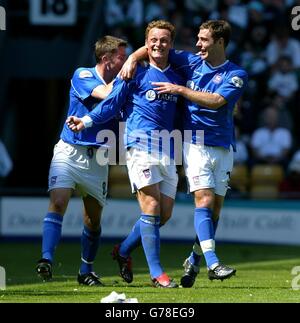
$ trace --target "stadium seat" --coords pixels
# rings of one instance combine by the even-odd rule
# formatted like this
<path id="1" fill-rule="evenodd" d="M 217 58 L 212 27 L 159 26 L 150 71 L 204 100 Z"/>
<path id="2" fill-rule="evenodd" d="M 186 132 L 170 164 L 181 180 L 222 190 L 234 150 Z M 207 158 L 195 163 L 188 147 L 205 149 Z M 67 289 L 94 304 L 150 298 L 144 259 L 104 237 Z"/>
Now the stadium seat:
<path id="1" fill-rule="evenodd" d="M 248 168 L 246 165 L 238 164 L 234 166 L 230 176 L 230 180 L 229 185 L 232 189 L 237 190 L 243 193 L 247 192 L 248 188 L 249 180 L 249 173 Z"/>
<path id="2" fill-rule="evenodd" d="M 271 185 L 253 185 L 252 187 L 251 185 L 250 196 L 253 199 L 277 199 L 279 196 L 279 191 L 277 186 Z"/>
<path id="3" fill-rule="evenodd" d="M 279 194 L 279 183 L 283 180 L 284 176 L 284 172 L 283 168 L 279 165 L 256 165 L 252 168 L 251 175 L 251 187 L 250 194 L 251 198 L 256 199 L 274 199 L 278 198 Z"/>
<path id="4" fill-rule="evenodd" d="M 112 198 L 122 198 L 132 199 L 136 197 L 131 193 L 131 188 L 126 166 L 122 165 L 112 165 L 109 170 L 108 185 L 108 196 Z"/>
<path id="5" fill-rule="evenodd" d="M 283 180 L 284 176 L 284 172 L 283 168 L 279 165 L 256 165 L 252 168 L 251 175 L 251 184 L 254 185 L 261 184 L 263 185 L 268 184 L 272 184 L 277 185 Z"/>

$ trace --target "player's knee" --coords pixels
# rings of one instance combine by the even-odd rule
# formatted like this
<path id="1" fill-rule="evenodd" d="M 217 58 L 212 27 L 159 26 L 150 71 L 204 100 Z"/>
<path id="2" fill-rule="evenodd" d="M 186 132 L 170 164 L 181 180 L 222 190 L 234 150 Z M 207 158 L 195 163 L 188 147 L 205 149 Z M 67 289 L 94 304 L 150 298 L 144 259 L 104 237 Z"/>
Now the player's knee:
<path id="1" fill-rule="evenodd" d="M 213 208 L 214 200 L 214 194 L 210 190 L 207 190 L 203 191 L 199 191 L 195 192 L 194 196 L 195 198 L 195 203 L 196 207 L 200 207 Z"/>
<path id="2" fill-rule="evenodd" d="M 143 203 L 146 208 L 148 211 L 148 213 L 155 214 L 160 214 L 160 201 L 150 196 L 145 199 L 144 199 Z"/>
<path id="3" fill-rule="evenodd" d="M 100 227 L 101 219 L 102 218 L 98 215 L 91 217 L 85 214 L 84 217 L 84 224 L 92 231 L 98 231 Z"/>
<path id="4" fill-rule="evenodd" d="M 63 198 L 58 197 L 54 199 L 50 202 L 50 209 L 56 213 L 58 213 L 62 215 L 64 215 L 67 205 L 67 201 Z"/>

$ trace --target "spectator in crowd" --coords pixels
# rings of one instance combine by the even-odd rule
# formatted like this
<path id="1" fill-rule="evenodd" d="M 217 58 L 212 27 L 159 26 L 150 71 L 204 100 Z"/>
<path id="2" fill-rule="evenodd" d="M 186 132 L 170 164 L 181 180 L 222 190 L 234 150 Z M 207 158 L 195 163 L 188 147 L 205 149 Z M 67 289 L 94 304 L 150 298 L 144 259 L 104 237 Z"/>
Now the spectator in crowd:
<path id="1" fill-rule="evenodd" d="M 273 91 L 283 97 L 287 100 L 292 100 L 294 97 L 296 92 L 299 88 L 297 76 L 292 67 L 291 57 L 287 56 L 281 56 L 278 61 L 268 82 L 268 87 L 269 91 Z"/>
<path id="2" fill-rule="evenodd" d="M 106 25 L 109 29 L 109 33 L 112 34 L 111 29 L 122 28 L 124 33 L 128 36 L 129 42 L 134 43 L 139 43 L 143 38 L 143 33 L 141 32 L 144 22 L 144 1 L 140 0 L 134 0 L 130 1 L 126 0 L 108 0 L 105 7 L 106 9 L 105 13 Z"/>
<path id="3" fill-rule="evenodd" d="M 296 39 L 290 37 L 288 29 L 280 26 L 275 32 L 272 36 L 271 40 L 267 46 L 266 51 L 266 57 L 270 66 L 274 65 L 278 60 L 282 56 L 289 56 L 291 60 L 293 68 L 300 69 L 300 42 Z"/>
<path id="4" fill-rule="evenodd" d="M 145 10 L 145 22 L 147 22 L 147 23 L 153 20 L 163 19 L 167 19 L 168 15 L 169 7 L 170 2 L 166 0 L 154 0 L 147 3 Z"/>
<path id="5" fill-rule="evenodd" d="M 292 144 L 292 137 L 290 132 L 288 129 L 279 127 L 278 122 L 278 111 L 274 107 L 270 106 L 264 110 L 264 126 L 255 130 L 252 136 L 251 141 L 251 145 L 254 161 L 255 163 L 280 164 L 286 167 L 287 160 Z"/>

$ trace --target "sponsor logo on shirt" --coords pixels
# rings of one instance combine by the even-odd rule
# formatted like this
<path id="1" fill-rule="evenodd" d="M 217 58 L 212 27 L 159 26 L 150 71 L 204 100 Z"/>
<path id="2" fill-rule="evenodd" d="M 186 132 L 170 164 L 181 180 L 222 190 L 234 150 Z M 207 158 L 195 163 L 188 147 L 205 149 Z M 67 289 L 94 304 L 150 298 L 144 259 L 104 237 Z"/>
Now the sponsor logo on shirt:
<path id="1" fill-rule="evenodd" d="M 194 74 L 199 75 L 201 78 L 204 74 L 203 73 L 196 71 L 195 70 Z"/>
<path id="2" fill-rule="evenodd" d="M 156 98 L 156 92 L 153 90 L 148 90 L 146 93 L 146 99 L 149 101 L 154 101 Z"/>
<path id="3" fill-rule="evenodd" d="M 195 84 L 192 80 L 188 80 L 186 84 L 186 88 L 187 87 L 193 90 L 195 89 Z"/>
<path id="4" fill-rule="evenodd" d="M 156 99 L 168 101 L 174 102 L 176 103 L 178 99 L 177 96 L 175 96 L 171 94 L 158 94 L 153 90 L 148 90 L 146 93 L 146 99 L 149 101 L 154 101 Z"/>

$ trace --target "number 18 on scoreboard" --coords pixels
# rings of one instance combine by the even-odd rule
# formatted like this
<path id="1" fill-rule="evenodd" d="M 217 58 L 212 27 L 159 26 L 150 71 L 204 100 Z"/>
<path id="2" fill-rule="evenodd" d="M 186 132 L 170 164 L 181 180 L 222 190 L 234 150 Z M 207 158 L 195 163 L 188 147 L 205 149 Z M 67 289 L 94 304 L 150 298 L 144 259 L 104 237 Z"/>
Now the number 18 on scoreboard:
<path id="1" fill-rule="evenodd" d="M 77 18 L 77 0 L 30 0 L 30 20 L 33 25 L 75 25 Z"/>

